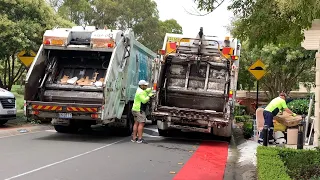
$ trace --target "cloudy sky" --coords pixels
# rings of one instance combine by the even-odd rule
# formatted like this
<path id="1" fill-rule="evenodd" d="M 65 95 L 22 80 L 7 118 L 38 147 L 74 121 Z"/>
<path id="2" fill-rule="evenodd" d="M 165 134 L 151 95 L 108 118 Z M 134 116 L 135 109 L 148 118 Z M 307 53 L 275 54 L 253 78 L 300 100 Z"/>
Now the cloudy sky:
<path id="1" fill-rule="evenodd" d="M 197 6 L 194 4 L 194 0 L 153 0 L 157 3 L 161 21 L 162 20 L 171 19 L 171 18 L 176 19 L 183 29 L 184 35 L 189 36 L 194 36 L 199 32 L 200 27 L 204 27 L 204 33 L 208 35 L 213 35 L 221 37 L 224 37 L 229 34 L 225 27 L 230 24 L 230 20 L 232 16 L 232 12 L 228 11 L 227 8 L 228 4 L 230 4 L 230 0 L 226 0 L 221 6 L 212 13 L 206 16 L 197 16 L 191 15 L 187 12 L 193 13 L 193 14 L 197 13 L 194 8 Z"/>

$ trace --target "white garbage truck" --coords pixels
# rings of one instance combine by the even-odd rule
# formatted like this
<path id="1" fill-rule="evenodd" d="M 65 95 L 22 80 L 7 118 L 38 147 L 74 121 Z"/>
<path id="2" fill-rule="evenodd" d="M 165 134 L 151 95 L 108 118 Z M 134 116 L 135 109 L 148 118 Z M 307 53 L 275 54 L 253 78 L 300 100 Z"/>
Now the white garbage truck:
<path id="1" fill-rule="evenodd" d="M 70 28 L 56 28 L 45 32 L 43 38 L 43 42 L 26 76 L 25 91 L 25 115 L 30 118 L 34 118 L 51 119 L 56 131 L 65 133 L 74 132 L 81 128 L 87 128 L 93 125 L 100 124 L 112 127 L 119 128 L 123 134 L 130 135 L 132 131 L 133 121 L 131 110 L 138 81 L 142 79 L 153 82 L 153 71 L 154 65 L 157 55 L 149 49 L 137 41 L 131 29 L 127 31 L 104 29 L 98 29 L 93 26 L 77 26 Z"/>
<path id="2" fill-rule="evenodd" d="M 227 37 L 220 39 L 214 36 L 205 36 L 202 28 L 195 38 L 186 37 L 180 34 L 167 34 L 165 38 L 163 49 L 160 51 L 162 55 L 162 62 L 159 75 L 157 79 L 157 91 L 155 101 L 152 108 L 152 118 L 157 121 L 159 134 L 162 136 L 168 136 L 172 130 L 192 131 L 197 132 L 210 133 L 230 139 L 232 131 L 232 126 L 233 116 L 236 94 L 240 53 L 240 41 Z"/>

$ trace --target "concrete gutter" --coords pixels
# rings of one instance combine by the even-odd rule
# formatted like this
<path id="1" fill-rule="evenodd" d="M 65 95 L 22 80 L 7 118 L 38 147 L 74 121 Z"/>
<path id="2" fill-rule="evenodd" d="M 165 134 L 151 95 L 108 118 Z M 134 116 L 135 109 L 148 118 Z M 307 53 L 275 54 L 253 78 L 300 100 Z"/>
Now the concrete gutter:
<path id="1" fill-rule="evenodd" d="M 34 133 L 47 130 L 51 130 L 54 128 L 50 125 L 27 125 L 23 126 L 10 128 L 0 129 L 0 138 L 3 138 L 13 136 L 22 135 L 30 133 Z"/>

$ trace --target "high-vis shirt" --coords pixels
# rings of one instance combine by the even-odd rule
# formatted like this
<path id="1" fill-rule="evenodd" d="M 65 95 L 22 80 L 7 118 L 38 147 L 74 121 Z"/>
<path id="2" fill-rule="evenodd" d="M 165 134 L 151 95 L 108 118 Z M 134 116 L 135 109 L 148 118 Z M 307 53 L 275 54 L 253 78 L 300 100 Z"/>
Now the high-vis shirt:
<path id="1" fill-rule="evenodd" d="M 152 93 L 149 92 L 151 92 L 151 88 L 149 88 L 145 90 L 142 90 L 139 86 L 136 92 L 133 105 L 132 110 L 138 112 L 142 111 L 141 110 L 141 108 L 142 104 L 146 104 L 150 99 L 149 95 L 150 96 L 152 96 Z"/>
<path id="2" fill-rule="evenodd" d="M 276 98 L 275 98 L 269 103 L 265 109 L 266 111 L 271 112 L 272 112 L 278 108 L 279 110 L 283 109 L 288 108 L 286 104 L 286 101 L 283 99 L 279 97 L 278 97 Z"/>

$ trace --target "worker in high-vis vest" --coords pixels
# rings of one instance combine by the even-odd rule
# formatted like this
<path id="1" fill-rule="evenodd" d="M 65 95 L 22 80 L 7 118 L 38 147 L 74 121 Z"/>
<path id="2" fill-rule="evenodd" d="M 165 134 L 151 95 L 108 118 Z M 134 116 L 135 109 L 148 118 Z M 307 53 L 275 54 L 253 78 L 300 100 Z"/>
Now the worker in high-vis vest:
<path id="1" fill-rule="evenodd" d="M 142 137 L 144 127 L 146 120 L 146 114 L 147 104 L 150 100 L 150 98 L 154 95 L 151 93 L 152 89 L 148 87 L 149 83 L 144 80 L 140 80 L 138 84 L 139 86 L 136 92 L 132 109 L 132 113 L 134 117 L 135 122 L 133 127 L 132 142 L 143 143 L 147 143 Z"/>
<path id="2" fill-rule="evenodd" d="M 267 106 L 264 110 L 263 112 L 264 120 L 264 125 L 267 125 L 269 130 L 269 134 L 268 138 L 269 140 L 269 144 L 274 144 L 275 142 L 273 134 L 274 129 L 273 118 L 278 114 L 279 110 L 283 110 L 287 112 L 289 114 L 293 116 L 296 116 L 296 114 L 291 111 L 287 106 L 286 101 L 286 94 L 284 93 L 280 93 L 279 97 L 273 99 Z M 263 143 L 263 131 L 260 132 L 260 136 L 258 142 L 259 143 Z"/>

